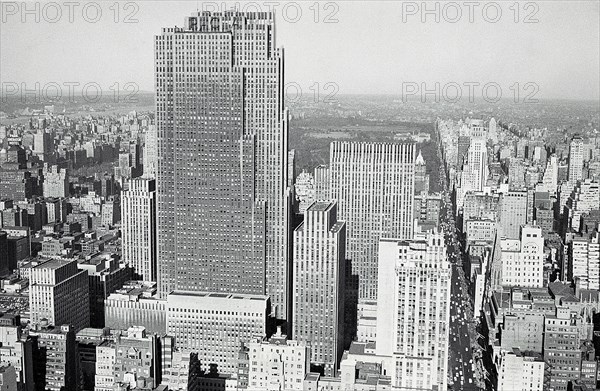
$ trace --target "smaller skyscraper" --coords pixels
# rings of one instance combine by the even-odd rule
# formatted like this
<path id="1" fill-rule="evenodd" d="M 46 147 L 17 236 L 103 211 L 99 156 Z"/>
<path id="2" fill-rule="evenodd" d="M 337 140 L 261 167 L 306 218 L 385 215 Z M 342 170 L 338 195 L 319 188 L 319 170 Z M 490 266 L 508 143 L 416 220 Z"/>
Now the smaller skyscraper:
<path id="1" fill-rule="evenodd" d="M 156 232 L 156 180 L 147 178 L 134 178 L 129 183 L 129 189 L 122 192 L 121 208 L 122 234 L 122 248 L 123 260 L 128 263 L 134 268 L 135 273 L 145 281 L 157 281 L 157 255 Z"/>
<path id="2" fill-rule="evenodd" d="M 35 266 L 31 269 L 29 299 L 32 325 L 42 324 L 44 319 L 48 324 L 57 326 L 67 324 L 71 324 L 76 332 L 90 325 L 89 294 L 87 272 L 78 269 L 76 260 L 50 260 Z"/>
<path id="3" fill-rule="evenodd" d="M 583 139 L 579 136 L 574 136 L 571 141 L 569 147 L 569 154 L 568 177 L 568 181 L 575 182 L 583 179 L 584 148 L 584 144 Z"/>
<path id="4" fill-rule="evenodd" d="M 376 343 L 376 355 L 381 356 L 395 356 L 396 360 L 395 372 L 392 376 L 392 385 L 405 389 L 432 389 L 435 385 L 440 390 L 445 390 L 447 382 L 449 334 L 451 271 L 447 256 L 443 232 L 433 232 L 417 233 L 412 240 L 402 241 L 391 239 L 380 240 L 379 257 Z"/>
<path id="5" fill-rule="evenodd" d="M 510 191 L 502 194 L 500 200 L 500 217 L 499 215 L 502 237 L 509 239 L 517 239 L 519 238 L 521 226 L 527 224 L 527 206 L 528 196 L 527 191 Z"/>
<path id="6" fill-rule="evenodd" d="M 311 343 L 311 363 L 323 367 L 326 375 L 335 376 L 343 351 L 345 252 L 346 234 L 345 223 L 337 220 L 337 202 L 314 202 L 306 211 L 305 220 L 294 232 L 294 250 L 293 257 L 295 267 L 293 289 L 293 316 L 292 323 L 294 339 L 306 343 Z"/>

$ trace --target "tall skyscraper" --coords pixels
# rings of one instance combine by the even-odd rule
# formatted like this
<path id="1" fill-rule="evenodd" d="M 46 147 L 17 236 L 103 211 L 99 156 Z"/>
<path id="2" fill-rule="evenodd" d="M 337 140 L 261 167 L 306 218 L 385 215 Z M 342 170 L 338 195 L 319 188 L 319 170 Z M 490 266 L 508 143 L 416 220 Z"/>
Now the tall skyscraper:
<path id="1" fill-rule="evenodd" d="M 450 265 L 447 259 L 444 232 L 417 233 L 412 240 L 383 239 L 380 243 L 379 254 L 379 297 L 377 303 L 376 354 L 383 356 L 395 356 L 397 361 L 393 381 L 393 385 L 402 389 L 431 389 L 434 385 L 440 390 L 446 390 L 448 362 L 451 273 Z"/>
<path id="2" fill-rule="evenodd" d="M 282 318 L 289 316 L 289 229 L 291 197 L 288 185 L 288 113 L 284 106 L 283 51 L 275 47 L 274 16 L 271 12 L 201 12 L 185 19 L 184 28 L 165 28 L 155 41 L 156 93 L 156 123 L 158 135 L 157 205 L 158 217 L 159 287 L 162 296 L 176 289 L 266 294 L 271 297 L 275 316 Z"/>
<path id="3" fill-rule="evenodd" d="M 568 176 L 568 180 L 572 182 L 584 179 L 583 178 L 584 146 L 584 143 L 582 138 L 578 136 L 574 136 L 571 141 L 569 147 L 569 155 Z"/>
<path id="4" fill-rule="evenodd" d="M 336 202 L 314 202 L 305 212 L 305 220 L 294 232 L 294 249 L 293 318 L 292 323 L 294 339 L 311 344 L 311 363 L 323 367 L 327 376 L 335 376 L 343 350 L 345 253 L 346 235 L 345 223 L 337 220 L 337 207 Z"/>
<path id="5" fill-rule="evenodd" d="M 136 178 L 129 181 L 129 189 L 122 192 L 121 209 L 122 255 L 124 261 L 129 263 L 136 273 L 145 281 L 157 281 L 157 260 L 156 237 L 156 183 L 155 179 Z"/>
<path id="6" fill-rule="evenodd" d="M 408 239 L 412 238 L 414 178 L 416 153 L 414 144 L 343 142 L 334 141 L 331 145 L 330 162 L 330 198 L 338 201 L 338 218 L 347 222 L 347 257 L 352 261 L 352 271 L 359 275 L 359 299 L 377 299 L 377 271 L 378 247 L 380 238 L 391 238 Z"/>
<path id="7" fill-rule="evenodd" d="M 469 125 L 470 143 L 464 159 L 460 180 L 460 187 L 457 191 L 457 209 L 462 208 L 464 198 L 467 192 L 472 191 L 482 191 L 487 182 L 488 174 L 487 143 L 487 133 L 480 123 L 478 126 L 475 122 Z"/>

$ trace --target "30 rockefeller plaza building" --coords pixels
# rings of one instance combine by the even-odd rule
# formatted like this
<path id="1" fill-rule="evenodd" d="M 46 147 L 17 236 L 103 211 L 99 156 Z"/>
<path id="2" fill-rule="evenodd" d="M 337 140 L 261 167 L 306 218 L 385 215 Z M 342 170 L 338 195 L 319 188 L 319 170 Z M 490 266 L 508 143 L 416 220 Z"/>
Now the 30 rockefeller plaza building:
<path id="1" fill-rule="evenodd" d="M 273 15 L 265 12 L 249 13 L 229 11 L 221 13 L 200 12 L 195 16 L 187 17 L 183 28 L 165 28 L 155 40 L 156 121 L 158 134 L 157 210 L 158 225 L 159 290 L 163 296 L 174 290 L 226 292 L 268 295 L 272 299 L 273 315 L 280 319 L 289 318 L 289 278 L 290 191 L 288 187 L 288 114 L 284 106 L 283 51 L 276 48 Z"/>

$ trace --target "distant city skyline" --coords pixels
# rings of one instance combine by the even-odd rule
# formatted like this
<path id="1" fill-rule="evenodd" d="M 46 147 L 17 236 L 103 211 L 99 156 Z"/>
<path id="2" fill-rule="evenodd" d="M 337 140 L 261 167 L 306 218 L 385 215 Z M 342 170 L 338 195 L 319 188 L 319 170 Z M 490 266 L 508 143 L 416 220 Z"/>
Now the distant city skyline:
<path id="1" fill-rule="evenodd" d="M 445 3 L 426 3 L 433 9 L 438 4 L 438 12 L 431 14 L 420 8 L 421 2 L 376 2 L 334 2 L 305 3 L 281 2 L 274 7 L 277 21 L 276 44 L 286 50 L 286 83 L 296 83 L 306 97 L 317 92 L 324 98 L 329 94 L 402 94 L 403 84 L 416 84 L 424 90 L 434 89 L 436 83 L 450 88 L 449 95 L 455 95 L 451 82 L 460 85 L 463 102 L 467 102 L 468 87 L 463 83 L 479 83 L 474 92 L 476 100 L 482 96 L 481 87 L 487 83 L 498 83 L 504 98 L 511 98 L 518 82 L 521 98 L 534 91 L 524 87 L 525 83 L 536 83 L 536 99 L 571 99 L 600 100 L 600 79 L 597 71 L 600 67 L 599 3 L 595 1 L 556 2 L 550 1 L 521 3 L 518 15 L 508 2 L 480 2 L 473 10 L 473 24 L 468 21 L 469 9 L 460 2 L 458 10 Z M 140 91 L 154 91 L 153 41 L 162 26 L 183 26 L 183 15 L 189 15 L 197 10 L 229 9 L 235 2 L 176 2 L 153 1 L 151 5 L 141 2 L 98 3 L 102 12 L 95 24 L 85 20 L 94 20 L 96 9 L 83 2 L 74 9 L 70 24 L 68 8 L 60 2 L 61 16 L 47 3 L 26 3 L 32 13 L 24 15 L 21 3 L 2 3 L 0 44 L 3 54 L 0 62 L 0 83 L 25 83 L 26 88 L 34 88 L 35 83 L 98 83 L 106 96 L 117 86 L 122 90 L 125 83 L 135 83 Z M 268 10 L 272 2 L 238 2 L 241 8 Z M 497 7 L 502 11 L 499 20 L 493 24 Z M 122 23 L 130 15 L 138 23 Z M 462 13 L 459 21 L 452 23 L 457 11 Z M 35 53 L 35 61 L 23 52 Z M 538 23 L 524 23 L 526 17 Z M 63 96 L 69 91 L 63 85 Z M 524 4 L 536 4 L 528 9 Z"/>

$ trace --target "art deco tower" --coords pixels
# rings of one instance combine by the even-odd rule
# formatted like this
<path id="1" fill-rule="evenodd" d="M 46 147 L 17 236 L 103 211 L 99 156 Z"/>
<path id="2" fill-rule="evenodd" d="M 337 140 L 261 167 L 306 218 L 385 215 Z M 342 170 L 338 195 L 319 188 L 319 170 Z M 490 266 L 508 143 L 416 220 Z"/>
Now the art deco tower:
<path id="1" fill-rule="evenodd" d="M 338 201 L 338 217 L 347 223 L 347 257 L 352 261 L 352 274 L 357 274 L 359 279 L 359 299 L 377 300 L 377 272 L 379 239 L 384 238 L 412 239 L 415 163 L 415 144 L 344 142 L 334 141 L 331 145 L 329 183 L 330 199 Z"/>
<path id="2" fill-rule="evenodd" d="M 186 18 L 184 27 L 165 28 L 155 41 L 156 102 L 158 141 L 158 239 L 159 285 L 162 296 L 175 289 L 267 294 L 271 297 L 274 314 L 281 319 L 287 316 L 289 295 L 288 250 L 289 233 L 288 140 L 287 111 L 284 107 L 283 52 L 275 47 L 274 17 L 271 12 L 201 12 Z"/>

